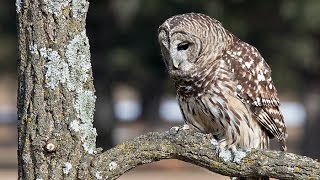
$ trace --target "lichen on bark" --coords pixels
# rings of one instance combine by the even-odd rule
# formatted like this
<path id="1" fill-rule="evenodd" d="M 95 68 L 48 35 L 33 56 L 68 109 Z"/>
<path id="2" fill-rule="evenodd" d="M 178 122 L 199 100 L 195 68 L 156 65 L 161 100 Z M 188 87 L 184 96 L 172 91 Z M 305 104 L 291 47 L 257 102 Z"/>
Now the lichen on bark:
<path id="1" fill-rule="evenodd" d="M 74 179 L 78 174 L 78 168 L 85 165 L 87 160 L 96 152 L 95 142 L 96 138 L 96 131 L 92 124 L 96 97 L 94 93 L 93 79 L 91 69 L 89 43 L 85 29 L 85 18 L 89 3 L 85 0 L 65 1 L 39 0 L 25 0 L 16 2 L 18 18 L 19 48 L 20 54 L 18 73 L 19 82 L 18 99 L 18 127 L 19 135 L 18 139 L 19 179 L 45 179 L 52 178 L 56 179 L 69 178 Z"/>

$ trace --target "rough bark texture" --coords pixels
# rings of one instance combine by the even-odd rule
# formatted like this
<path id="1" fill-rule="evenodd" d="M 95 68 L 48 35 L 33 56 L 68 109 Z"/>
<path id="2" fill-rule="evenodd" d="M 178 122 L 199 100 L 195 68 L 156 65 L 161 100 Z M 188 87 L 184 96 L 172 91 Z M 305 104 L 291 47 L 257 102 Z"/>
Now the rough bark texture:
<path id="1" fill-rule="evenodd" d="M 95 146 L 96 132 L 92 125 L 95 99 L 90 60 L 89 44 L 85 30 L 85 19 L 89 3 L 85 0 L 64 1 L 60 0 L 18 0 L 16 4 L 17 8 L 20 57 L 18 71 L 19 88 L 18 93 L 18 145 L 19 179 L 61 179 L 66 176 L 75 179 L 78 175 L 77 169 L 80 167 L 89 166 L 90 159 L 96 151 Z"/>
<path id="2" fill-rule="evenodd" d="M 93 82 L 90 60 L 89 44 L 85 29 L 85 21 L 88 4 L 87 0 L 75 0 L 71 1 L 57 0 L 17 0 L 16 4 L 17 8 L 20 58 L 18 68 L 19 87 L 18 92 L 18 153 L 19 179 L 115 179 L 125 172 L 139 165 L 163 159 L 175 158 L 201 166 L 215 172 L 230 176 L 268 176 L 283 179 L 320 179 L 320 166 L 318 162 L 309 158 L 288 153 L 269 151 L 263 152 L 254 150 L 248 153 L 240 152 L 232 162 L 230 152 L 221 150 L 217 153 L 217 143 L 211 140 L 209 136 L 191 131 L 176 130 L 160 133 L 150 133 L 121 144 L 103 153 L 95 148 L 96 131 L 92 124 L 95 101 Z"/>
<path id="3" fill-rule="evenodd" d="M 277 151 L 263 151 L 253 150 L 249 152 L 240 152 L 238 156 L 235 160 L 231 160 L 231 154 L 226 151 L 218 153 L 216 143 L 212 141 L 210 136 L 189 130 L 185 131 L 180 129 L 179 131 L 169 131 L 160 133 L 152 132 L 121 144 L 101 154 L 94 158 L 91 164 L 92 168 L 89 174 L 94 177 L 97 174 L 104 179 L 108 178 L 115 179 L 127 171 L 142 164 L 158 161 L 162 159 L 177 159 L 203 167 L 213 172 L 228 176 L 254 177 L 259 175 L 282 179 L 320 179 L 320 163 L 310 158 L 288 153 Z"/>

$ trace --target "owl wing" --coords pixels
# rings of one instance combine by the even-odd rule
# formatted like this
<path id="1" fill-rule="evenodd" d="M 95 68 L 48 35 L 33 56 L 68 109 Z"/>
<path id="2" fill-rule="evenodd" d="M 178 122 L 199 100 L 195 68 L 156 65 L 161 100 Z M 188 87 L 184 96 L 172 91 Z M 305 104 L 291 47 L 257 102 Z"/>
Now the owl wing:
<path id="1" fill-rule="evenodd" d="M 276 137 L 279 141 L 283 149 L 285 149 L 286 129 L 284 122 L 283 117 L 279 109 L 279 100 L 277 96 L 277 91 L 273 84 L 271 77 L 271 69 L 260 54 L 257 49 L 250 45 L 244 42 L 237 40 L 235 44 L 225 53 L 231 71 L 233 72 L 235 80 L 238 84 L 236 86 L 236 93 L 243 103 L 247 105 L 251 110 L 253 114 L 253 118 L 257 120 L 269 133 L 270 137 Z"/>

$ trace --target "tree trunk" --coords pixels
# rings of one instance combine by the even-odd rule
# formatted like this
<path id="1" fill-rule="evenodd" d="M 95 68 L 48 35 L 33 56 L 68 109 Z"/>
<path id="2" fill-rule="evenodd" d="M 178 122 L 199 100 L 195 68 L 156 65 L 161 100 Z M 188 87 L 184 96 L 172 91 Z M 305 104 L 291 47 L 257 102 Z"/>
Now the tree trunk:
<path id="1" fill-rule="evenodd" d="M 18 88 L 18 157 L 19 179 L 61 179 L 66 176 L 74 179 L 79 176 L 77 170 L 90 164 L 85 164 L 96 152 L 95 142 L 96 138 L 96 131 L 92 124 L 95 102 L 94 88 L 90 60 L 89 43 L 85 29 L 85 21 L 89 3 L 85 0 L 64 1 L 60 0 L 16 0 L 18 20 L 19 48 L 20 54 L 18 66 L 18 77 L 19 83 Z"/>

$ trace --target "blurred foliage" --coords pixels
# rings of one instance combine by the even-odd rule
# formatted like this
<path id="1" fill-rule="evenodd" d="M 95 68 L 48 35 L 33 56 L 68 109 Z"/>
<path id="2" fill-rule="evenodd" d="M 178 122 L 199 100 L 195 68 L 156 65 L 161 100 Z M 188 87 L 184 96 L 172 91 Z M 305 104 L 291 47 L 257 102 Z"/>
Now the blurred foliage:
<path id="1" fill-rule="evenodd" d="M 299 97 L 305 90 L 319 82 L 320 74 L 319 48 L 320 32 L 320 1 L 315 0 L 305 1 L 299 0 L 295 1 L 287 0 L 213 0 L 209 1 L 183 0 L 97 0 L 91 1 L 87 21 L 87 32 L 90 40 L 95 81 L 97 92 L 110 97 L 114 83 L 125 83 L 138 90 L 142 97 L 143 107 L 148 108 L 150 104 L 155 104 L 163 94 L 174 92 L 172 84 L 169 80 L 161 57 L 157 39 L 157 28 L 165 19 L 177 14 L 189 12 L 199 12 L 204 13 L 221 21 L 226 28 L 243 40 L 257 47 L 273 70 L 273 78 L 280 92 L 293 94 Z M 7 74 L 15 75 L 17 54 L 15 10 L 14 3 L 10 1 L 0 1 L 0 75 Z"/>
<path id="2" fill-rule="evenodd" d="M 0 1 L 0 76 L 7 75 L 8 73 L 11 77 L 15 75 L 17 55 L 17 43 L 15 13 L 15 6 L 13 2 L 9 1 Z"/>
<path id="3" fill-rule="evenodd" d="M 320 51 L 319 47 L 320 35 L 320 1 L 314 0 L 305 1 L 277 0 L 193 0 L 97 0 L 91 1 L 87 21 L 87 30 L 91 46 L 93 67 L 99 105 L 102 96 L 112 103 L 112 93 L 114 85 L 120 83 L 126 84 L 137 90 L 140 95 L 142 106 L 142 114 L 139 120 L 144 120 L 143 125 L 149 122 L 155 124 L 161 122 L 158 116 L 159 102 L 165 93 L 174 95 L 173 84 L 169 81 L 164 64 L 161 59 L 160 51 L 157 39 L 157 30 L 159 25 L 168 18 L 174 15 L 189 12 L 198 12 L 206 14 L 222 22 L 226 29 L 233 33 L 241 39 L 258 48 L 260 52 L 273 70 L 273 79 L 282 98 L 293 99 L 307 104 L 307 96 L 313 92 L 320 92 Z M 320 146 L 315 144 L 319 134 L 305 133 L 303 138 L 305 155 L 318 154 Z M 97 125 L 98 132 L 112 132 L 113 115 L 107 116 L 103 115 L 100 119 L 97 115 L 94 123 L 100 123 L 105 125 Z M 320 132 L 313 129 L 318 125 L 311 123 L 320 118 L 320 111 L 316 111 L 316 116 L 308 117 L 304 132 Z M 110 136 L 99 133 L 98 142 L 103 147 Z M 100 109 L 98 104 L 96 114 L 104 110 L 106 106 Z M 102 127 L 107 127 L 110 129 L 98 130 Z"/>
<path id="4" fill-rule="evenodd" d="M 260 1 L 250 0 L 214 0 L 210 1 L 182 0 L 96 0 L 91 2 L 87 21 L 95 76 L 97 83 L 109 83 L 122 82 L 127 83 L 143 91 L 148 84 L 148 89 L 162 86 L 164 90 L 172 90 L 172 85 L 167 80 L 164 64 L 162 62 L 157 41 L 157 28 L 164 20 L 175 14 L 190 12 L 199 12 L 207 14 L 222 22 L 224 26 L 243 40 L 257 47 L 271 66 L 273 70 L 274 81 L 281 91 L 287 91 L 297 93 L 301 92 L 303 84 L 309 85 L 310 82 L 317 81 L 320 76 L 319 46 L 320 34 L 320 1 L 315 0 L 305 1 L 299 0 L 295 1 L 287 0 L 264 0 Z M 17 49 L 14 2 L 8 1 L 0 1 L 0 74 L 15 74 L 17 54 Z"/>
<path id="5" fill-rule="evenodd" d="M 127 83 L 139 89 L 162 86 L 171 90 L 172 86 L 168 83 L 164 65 L 161 60 L 160 52 L 157 42 L 157 28 L 164 20 L 175 14 L 190 12 L 199 12 L 207 14 L 222 22 L 224 26 L 243 40 L 257 47 L 273 70 L 274 81 L 281 91 L 287 91 L 299 94 L 306 82 L 316 81 L 320 76 L 319 46 L 320 34 L 320 1 L 292 1 L 266 0 L 262 1 L 246 0 L 233 0 L 225 1 L 221 0 L 209 1 L 181 0 L 155 0 L 151 1 L 145 0 L 118 0 L 100 1 L 91 2 L 88 18 L 88 32 L 91 42 L 96 78 L 101 78 L 105 83 L 120 82 Z"/>

